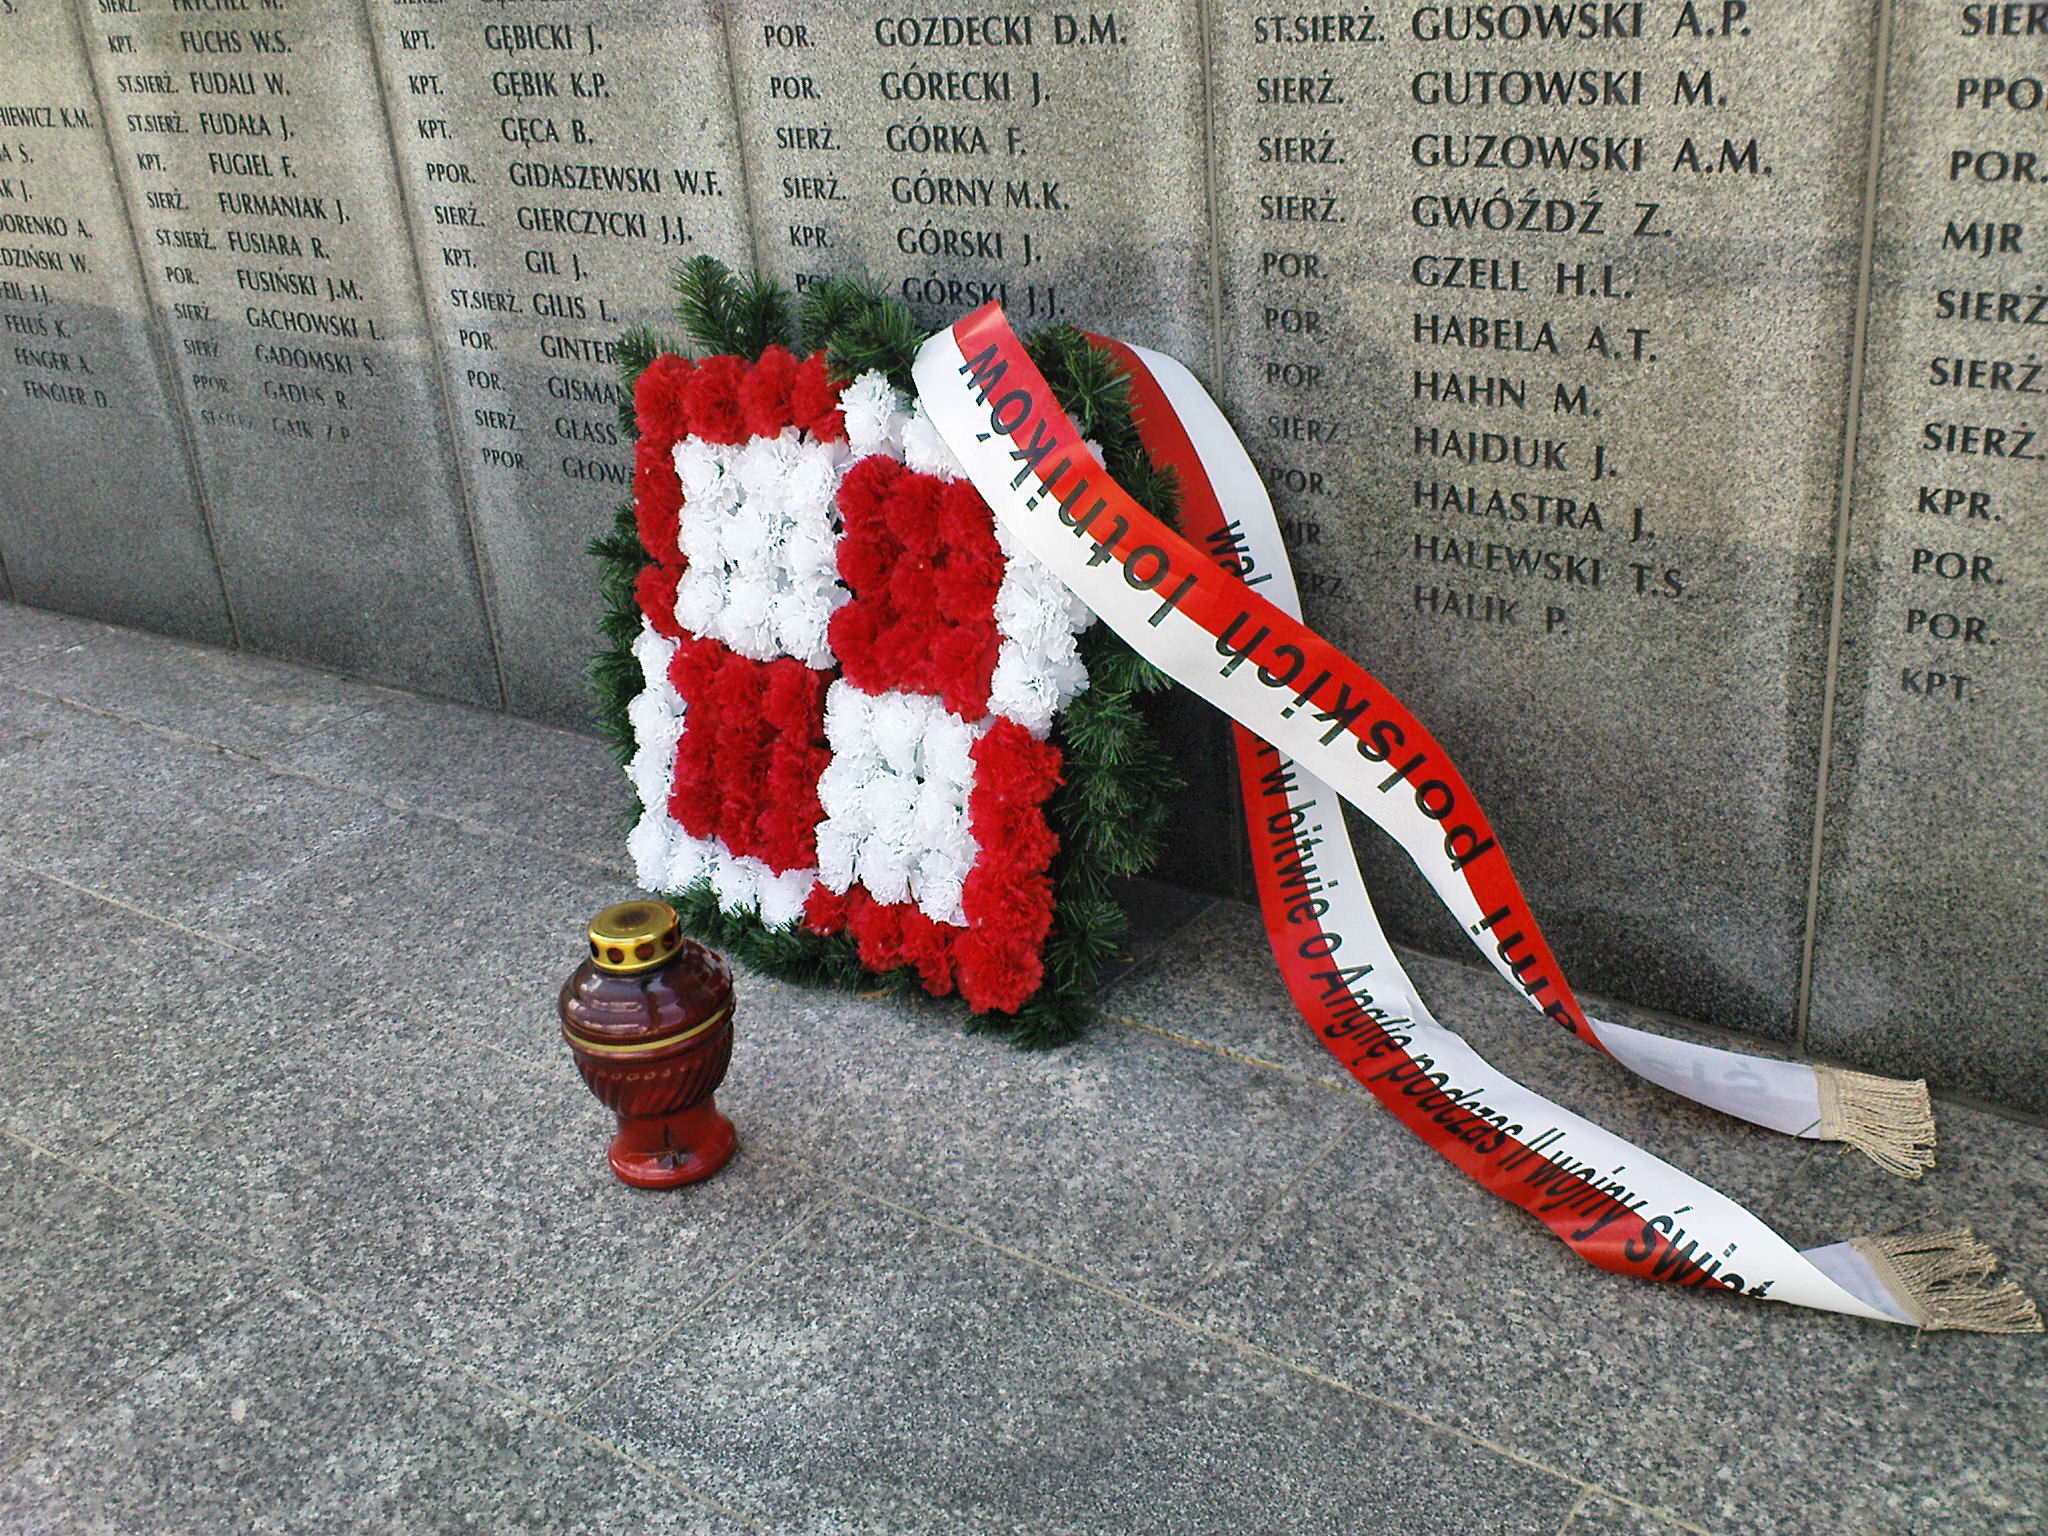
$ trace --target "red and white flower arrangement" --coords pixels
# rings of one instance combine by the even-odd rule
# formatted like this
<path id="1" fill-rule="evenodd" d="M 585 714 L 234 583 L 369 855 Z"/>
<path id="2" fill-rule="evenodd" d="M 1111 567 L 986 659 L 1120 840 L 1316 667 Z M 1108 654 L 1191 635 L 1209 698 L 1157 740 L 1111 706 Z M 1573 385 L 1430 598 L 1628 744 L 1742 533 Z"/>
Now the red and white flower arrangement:
<path id="1" fill-rule="evenodd" d="M 974 1011 L 1014 1012 L 1037 990 L 1055 901 L 1049 871 L 1058 845 L 1044 812 L 1062 774 L 1061 750 L 1048 739 L 1056 714 L 1089 684 L 1076 639 L 1092 617 L 1037 560 L 1013 549 L 921 410 L 878 372 L 836 386 L 820 353 L 804 359 L 771 345 L 757 359 L 656 357 L 636 381 L 635 525 L 649 560 L 634 585 L 643 625 L 633 647 L 644 685 L 628 707 L 636 747 L 628 770 L 645 810 L 628 841 L 643 886 L 669 893 L 707 882 L 724 912 L 851 938 L 866 971 L 912 967 L 927 993 L 960 995 Z"/>

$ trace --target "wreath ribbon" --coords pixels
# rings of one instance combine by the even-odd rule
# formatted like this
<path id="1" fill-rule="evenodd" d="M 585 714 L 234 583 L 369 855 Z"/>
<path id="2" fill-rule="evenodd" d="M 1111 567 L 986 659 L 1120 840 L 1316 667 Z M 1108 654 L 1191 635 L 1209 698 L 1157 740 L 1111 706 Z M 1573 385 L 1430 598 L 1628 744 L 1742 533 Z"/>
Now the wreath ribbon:
<path id="1" fill-rule="evenodd" d="M 1698 1101 L 1791 1135 L 1848 1141 L 1907 1177 L 1931 1163 L 1932 1125 L 1924 1087 L 1678 1042 L 1589 1018 L 1572 993 L 1472 792 L 1428 730 L 1371 675 L 1301 623 L 1285 548 L 1257 473 L 1216 406 L 1184 367 L 1160 355 L 1104 341 L 1132 375 L 1133 410 L 1149 453 L 1180 476 L 1185 538 L 1145 511 L 1103 472 L 993 303 L 928 338 L 913 370 L 926 411 L 1004 527 L 1139 653 L 1235 720 L 1241 784 L 1267 936 L 1291 996 L 1318 1039 L 1413 1133 L 1483 1186 L 1533 1215 L 1590 1263 L 1611 1271 L 1910 1325 L 1998 1331 L 2039 1330 L 2039 1312 L 2015 1284 L 1986 1285 L 1992 1258 L 1966 1231 L 1866 1238 L 1800 1251 L 1720 1192 L 1504 1077 L 1428 1012 L 1382 932 L 1357 869 L 1338 798 L 1356 806 L 1399 843 L 1489 962 L 1544 1016 L 1646 1078 Z"/>

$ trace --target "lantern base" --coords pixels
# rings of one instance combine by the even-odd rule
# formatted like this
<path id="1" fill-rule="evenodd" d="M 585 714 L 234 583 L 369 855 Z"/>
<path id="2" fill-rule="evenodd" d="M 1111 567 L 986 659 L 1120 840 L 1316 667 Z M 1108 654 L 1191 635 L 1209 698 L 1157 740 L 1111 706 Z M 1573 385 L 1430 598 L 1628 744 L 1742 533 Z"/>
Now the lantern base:
<path id="1" fill-rule="evenodd" d="M 631 1186 L 648 1189 L 673 1188 L 707 1179 L 725 1166 L 736 1147 L 736 1133 L 731 1121 L 717 1109 L 713 1098 L 708 1097 L 692 1107 L 666 1115 L 618 1118 L 619 1129 L 609 1146 L 608 1163 L 616 1178 Z"/>

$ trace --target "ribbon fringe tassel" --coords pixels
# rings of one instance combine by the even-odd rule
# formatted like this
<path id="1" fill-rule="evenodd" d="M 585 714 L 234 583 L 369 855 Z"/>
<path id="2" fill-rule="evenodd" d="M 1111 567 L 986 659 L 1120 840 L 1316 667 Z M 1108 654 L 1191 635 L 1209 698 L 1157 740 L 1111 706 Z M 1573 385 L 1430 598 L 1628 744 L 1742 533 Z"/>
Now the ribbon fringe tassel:
<path id="1" fill-rule="evenodd" d="M 1855 1239 L 1851 1245 L 1869 1261 L 1889 1290 L 1915 1314 L 1915 1322 L 1924 1329 L 1949 1329 L 1991 1333 L 2043 1332 L 2043 1321 L 2034 1301 L 2012 1280 L 1995 1286 L 1983 1284 L 1997 1267 L 1996 1255 L 1967 1229 L 1952 1229 L 1916 1235 L 1881 1235 Z"/>
<path id="2" fill-rule="evenodd" d="M 1815 1070 L 1821 1099 L 1817 1139 L 1839 1141 L 1858 1150 L 1890 1173 L 1917 1180 L 1925 1170 L 1934 1166 L 1935 1124 L 1925 1081 L 1902 1081 L 1845 1070 L 1819 1068 Z"/>

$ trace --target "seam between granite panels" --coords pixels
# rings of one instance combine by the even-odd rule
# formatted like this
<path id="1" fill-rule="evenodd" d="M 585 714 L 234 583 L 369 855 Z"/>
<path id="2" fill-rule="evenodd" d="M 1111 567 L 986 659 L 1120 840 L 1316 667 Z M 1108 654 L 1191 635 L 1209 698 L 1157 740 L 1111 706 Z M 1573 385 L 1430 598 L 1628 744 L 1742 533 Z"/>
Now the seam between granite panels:
<path id="1" fill-rule="evenodd" d="M 212 738 L 122 713 L 111 708 L 10 678 L 0 678 L 0 685 L 34 697 L 142 731 L 180 744 L 207 749 L 232 760 L 271 766 L 262 754 L 227 744 Z M 371 706 L 365 707 L 320 729 L 328 730 L 368 713 Z M 223 652 L 263 660 L 273 660 L 252 652 Z M 292 745 L 307 738 L 293 737 Z M 166 640 L 168 644 L 189 643 Z"/>
<path id="2" fill-rule="evenodd" d="M 1234 1239 L 1189 1281 L 1169 1294 L 1168 1301 L 1173 1304 L 1185 1302 L 1196 1290 L 1216 1277 L 1239 1253 L 1271 1216 L 1280 1209 L 1359 1127 L 1364 1122 L 1362 1116 L 1352 1119 L 1322 1148 L 1301 1162 L 1292 1178 L 1248 1220 Z"/>
<path id="3" fill-rule="evenodd" d="M 766 273 L 770 266 L 763 256 L 765 232 L 758 223 L 753 198 L 752 170 L 746 148 L 748 136 L 737 77 L 736 56 L 733 40 L 735 20 L 730 3 L 718 3 L 712 8 L 720 31 L 719 63 L 724 71 L 728 111 L 734 130 L 732 137 L 733 156 L 737 165 L 742 218 L 751 266 L 755 272 Z"/>
<path id="4" fill-rule="evenodd" d="M 479 533 L 476 490 L 468 454 L 459 451 L 460 438 L 451 377 L 452 363 L 431 295 L 434 291 L 425 262 L 426 241 L 415 204 L 416 193 L 407 174 L 392 110 L 396 76 L 388 73 L 387 50 L 365 4 L 360 8 L 361 32 L 374 80 L 399 219 L 410 258 L 426 349 L 432 361 L 432 390 L 440 409 L 441 424 L 460 509 L 463 539 L 477 588 L 499 708 L 505 710 L 509 703 L 496 585 L 486 545 Z"/>
<path id="5" fill-rule="evenodd" d="M 583 1442 L 614 1457 L 720 1515 L 767 1536 L 773 1536 L 771 1528 L 577 1424 L 557 1412 L 528 1399 L 463 1362 L 425 1348 L 399 1334 L 374 1317 L 350 1308 L 292 1279 L 274 1275 L 281 1290 L 379 1335 L 402 1353 L 445 1367 L 516 1407 L 568 1433 Z"/>
<path id="6" fill-rule="evenodd" d="M 1862 398 L 1867 357 L 1884 148 L 1891 39 L 1891 2 L 1880 0 L 1875 7 L 1870 109 L 1857 272 L 1836 509 L 1819 739 L 1816 750 L 1813 820 L 1794 1017 L 1794 1040 L 1801 1050 L 1807 1049 L 1823 875 L 1822 869 L 1840 679 L 1842 636 L 1860 442 Z"/>
<path id="7" fill-rule="evenodd" d="M 403 1354 L 444 1367 L 485 1388 L 488 1392 L 606 1452 L 714 1511 L 767 1536 L 773 1536 L 770 1528 L 685 1483 L 481 1373 L 462 1360 L 451 1358 L 401 1335 L 375 1317 L 342 1304 L 264 1258 L 206 1232 L 174 1210 L 153 1203 L 136 1190 L 126 1187 L 11 1129 L 0 1126 L 0 1137 L 9 1140 L 126 1200 L 138 1208 L 192 1236 L 200 1244 L 250 1267 L 285 1295 L 296 1297 L 380 1335 Z M 217 1331 L 218 1326 L 201 1331 L 128 1380 L 128 1384 Z M 60 1432 L 119 1392 L 97 1399 L 92 1407 L 63 1421 Z M 224 1324 L 259 1299 L 254 1296 L 219 1320 Z M 0 1476 L 11 1471 L 24 1457 L 0 1465 Z M 820 1203 L 820 1210 L 837 1200 L 837 1195 Z"/>
<path id="8" fill-rule="evenodd" d="M 1715 1532 L 1684 1522 L 1662 1510 L 1600 1485 L 1591 1484 L 1525 1454 L 1452 1425 L 1445 1424 L 1408 1405 L 1365 1389 L 1124 1291 L 1096 1277 L 1044 1260 L 850 1183 L 824 1171 L 819 1175 L 860 1199 L 932 1227 L 1090 1291 L 1114 1303 L 1145 1314 L 1183 1333 L 1198 1337 L 1350 1397 L 1385 1409 L 1428 1429 L 1580 1490 L 1662 1519 L 1689 1536 L 1719 1536 Z"/>
<path id="9" fill-rule="evenodd" d="M 1218 381 L 1224 376 L 1224 308 L 1222 292 L 1221 219 L 1217 186 L 1220 160 L 1214 104 L 1216 89 L 1213 30 L 1215 25 L 1210 0 L 1193 0 L 1192 7 L 1199 75 L 1198 109 L 1202 119 L 1201 161 L 1207 252 L 1206 267 L 1210 339 L 1207 376 Z M 1232 868 L 1233 879 L 1242 874 L 1242 869 Z"/>
<path id="10" fill-rule="evenodd" d="M 21 1451 L 10 1459 L 0 1460 L 0 1478 L 11 1473 L 36 1452 L 167 1361 L 206 1338 L 256 1302 L 255 1295 L 223 1312 L 211 1325 L 197 1330 L 182 1342 L 122 1378 L 118 1384 L 92 1398 L 75 1413 L 65 1416 L 41 1435 L 32 1437 Z M 102 1186 L 121 1199 L 171 1223 L 195 1238 L 201 1245 L 237 1258 L 243 1258 L 172 1213 L 158 1210 L 129 1191 L 123 1190 L 92 1174 L 53 1149 L 44 1146 L 12 1128 L 0 1124 L 0 1137 L 18 1144 L 36 1158 L 50 1161 L 74 1175 Z"/>
<path id="11" fill-rule="evenodd" d="M 1359 1092 L 1348 1083 L 1315 1076 L 1266 1059 L 1156 1026 L 1099 1008 L 1090 1010 L 1097 1020 L 1145 1034 L 1164 1041 L 1250 1066 L 1293 1081 L 1345 1093 Z"/>
<path id="12" fill-rule="evenodd" d="M 83 1142 L 83 1146 L 94 1149 L 108 1148 L 118 1141 L 138 1136 L 153 1121 L 197 1097 L 219 1083 L 218 1079 L 211 1082 L 201 1082 L 168 1100 L 153 1106 L 125 1121 L 104 1130 L 103 1134 Z M 15 1134 L 25 1134 L 16 1127 Z"/>
<path id="13" fill-rule="evenodd" d="M 1580 1492 L 1566 1512 L 1555 1536 L 1567 1536 L 1576 1518 L 1586 1506 L 1593 1494 L 1591 1488 L 1582 1488 Z"/>
<path id="14" fill-rule="evenodd" d="M 142 918 L 150 922 L 224 949 L 234 954 L 253 959 L 270 959 L 274 957 L 238 945 L 229 940 L 126 901 L 103 891 L 76 882 L 0 851 L 0 864 Z"/>
<path id="15" fill-rule="evenodd" d="M 1149 975 L 1162 963 L 1165 952 L 1178 942 L 1194 925 L 1209 915 L 1222 899 L 1212 897 L 1197 911 L 1157 939 L 1155 945 L 1156 952 L 1142 958 L 1133 957 L 1127 968 L 1100 978 L 1088 994 L 1090 998 L 1099 998 L 1111 990 L 1137 978 Z M 1110 970 L 1118 961 L 1112 960 L 1104 964 L 1104 971 Z M 1092 1002 L 1088 1005 L 1097 1012 L 1102 1011 Z"/>
<path id="16" fill-rule="evenodd" d="M 579 1412 L 641 1360 L 673 1338 L 697 1315 L 707 1311 L 735 1286 L 815 1220 L 845 1203 L 849 1190 L 843 1185 L 812 1204 L 782 1233 L 756 1251 L 752 1257 L 729 1273 L 710 1291 L 696 1300 L 671 1329 L 650 1341 L 644 1349 L 627 1358 L 564 1408 L 565 1415 Z M 763 1161 L 819 1175 L 803 1164 L 768 1154 L 754 1154 Z"/>

